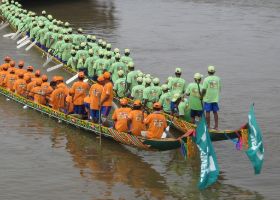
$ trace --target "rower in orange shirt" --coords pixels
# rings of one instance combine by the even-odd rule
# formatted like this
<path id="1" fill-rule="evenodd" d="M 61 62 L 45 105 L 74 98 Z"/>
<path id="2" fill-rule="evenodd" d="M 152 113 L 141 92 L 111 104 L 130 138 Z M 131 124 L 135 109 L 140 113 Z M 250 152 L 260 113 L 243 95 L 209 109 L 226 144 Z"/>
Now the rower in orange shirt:
<path id="1" fill-rule="evenodd" d="M 103 75 L 105 80 L 104 87 L 101 96 L 101 103 L 100 103 L 102 107 L 101 106 L 101 111 L 102 115 L 107 117 L 109 114 L 112 106 L 113 100 L 113 85 L 111 81 L 110 80 L 110 76 L 111 76 L 109 72 L 105 72 Z"/>
<path id="2" fill-rule="evenodd" d="M 128 102 L 129 101 L 125 98 L 122 98 L 120 101 L 121 106 L 122 107 L 115 110 L 112 116 L 113 121 L 114 119 L 115 125 L 115 129 L 120 132 L 128 132 L 128 116 L 132 109 L 127 106 Z"/>
<path id="3" fill-rule="evenodd" d="M 161 105 L 159 102 L 157 102 L 153 104 L 153 106 L 154 112 L 150 114 L 145 118 L 144 123 L 145 124 L 148 126 L 148 130 L 147 131 L 143 131 L 142 130 L 141 135 L 146 137 L 149 138 L 154 138 L 159 139 L 161 138 L 164 131 L 167 127 L 167 124 L 165 116 L 161 113 L 162 106 Z"/>
<path id="4" fill-rule="evenodd" d="M 50 97 L 50 102 L 52 106 L 53 109 L 56 110 L 63 111 L 64 113 L 65 103 L 66 93 L 63 87 L 61 87 L 63 86 L 59 84 L 55 86 L 55 89 L 52 93 Z"/>
<path id="5" fill-rule="evenodd" d="M 42 75 L 42 83 L 41 87 L 46 96 L 46 100 L 49 100 L 50 96 L 53 91 L 53 88 L 51 87 L 49 82 L 48 81 L 48 77 L 46 75 Z"/>
<path id="6" fill-rule="evenodd" d="M 133 104 L 133 108 L 131 112 L 129 113 L 128 118 L 128 122 L 129 132 L 130 132 L 134 135 L 138 136 L 141 135 L 141 131 L 144 131 L 145 129 L 144 118 L 148 117 L 146 116 L 148 115 L 141 110 L 142 106 L 141 101 L 139 100 L 135 100 Z"/>
<path id="7" fill-rule="evenodd" d="M 30 76 L 25 76 L 24 78 L 26 81 L 27 79 L 27 83 L 28 81 L 29 78 L 31 81 L 29 83 L 28 82 L 27 84 L 27 91 L 28 95 L 30 91 L 31 92 L 34 87 L 36 87 L 36 80 L 34 80 L 33 81 Z M 40 81 L 39 79 L 38 81 Z"/>
<path id="8" fill-rule="evenodd" d="M 8 69 L 9 74 L 12 69 L 14 70 L 16 75 L 18 75 L 16 73 L 17 69 L 15 67 L 16 64 L 15 61 L 11 60 L 9 64 L 10 64 L 10 67 Z"/>
<path id="9" fill-rule="evenodd" d="M 13 87 L 15 82 L 17 79 L 17 75 L 15 75 L 15 71 L 13 68 L 8 75 L 7 73 L 6 79 L 5 77 L 4 83 L 6 86 L 6 87 L 9 91 L 13 91 L 14 89 Z"/>
<path id="10" fill-rule="evenodd" d="M 36 76 L 33 74 L 34 67 L 32 66 L 28 66 L 27 68 L 27 72 L 24 74 L 24 78 L 28 76 L 32 79 L 33 78 Z"/>
<path id="11" fill-rule="evenodd" d="M 24 79 L 24 75 L 25 74 L 21 73 L 19 74 L 18 75 L 18 79 L 15 81 L 14 86 L 14 90 L 16 94 L 23 96 L 25 96 L 27 88 L 27 85 L 25 80 Z"/>
<path id="12" fill-rule="evenodd" d="M 36 82 L 36 86 L 33 88 L 29 94 L 29 96 L 33 97 L 35 103 L 40 103 L 38 104 L 46 105 L 46 99 L 44 91 L 43 91 L 41 86 L 42 82 L 42 81 L 38 79 L 39 80 L 34 81 Z"/>
<path id="13" fill-rule="evenodd" d="M 6 86 L 4 82 L 6 77 L 9 73 L 8 72 L 8 67 L 7 65 L 3 66 L 2 70 L 3 69 L 4 70 L 0 71 L 0 85 L 4 87 Z"/>
<path id="14" fill-rule="evenodd" d="M 38 79 L 41 83 L 42 81 L 41 74 L 40 70 L 36 70 L 35 73 L 35 77 L 32 78 L 32 81 L 37 81 Z"/>
<path id="15" fill-rule="evenodd" d="M 84 74 L 83 72 L 79 72 L 78 77 L 78 81 L 76 82 L 72 85 L 72 89 L 74 92 L 73 105 L 74 103 L 74 113 L 76 114 L 80 114 L 80 115 L 84 114 L 84 107 L 83 102 L 84 104 L 84 98 L 86 97 L 87 91 L 89 88 L 89 87 L 88 83 L 84 82 Z"/>
<path id="16" fill-rule="evenodd" d="M 104 78 L 102 75 L 97 78 L 97 83 L 93 84 L 90 89 L 89 93 L 90 97 L 90 116 L 92 120 L 96 123 L 99 122 L 100 113 L 99 112 L 101 108 L 101 95 L 103 90 Z"/>
<path id="17" fill-rule="evenodd" d="M 74 110 L 73 98 L 74 92 L 72 89 L 70 89 L 65 101 L 66 105 L 65 108 L 66 106 L 66 114 L 73 114 Z"/>
<path id="18" fill-rule="evenodd" d="M 15 75 L 24 74 L 27 72 L 24 68 L 23 70 L 24 65 L 24 61 L 20 60 L 18 63 L 18 67 L 15 73 L 17 74 Z"/>
<path id="19" fill-rule="evenodd" d="M 10 66 L 11 57 L 7 56 L 4 58 L 4 62 L 0 67 L 0 71 L 2 71 L 4 66 L 6 66 L 8 69 Z"/>
<path id="20" fill-rule="evenodd" d="M 64 78 L 61 76 L 56 76 L 54 77 L 56 81 L 57 86 L 58 84 L 59 86 L 59 87 L 63 88 L 65 92 L 66 95 L 68 95 L 69 90 L 68 86 L 64 83 Z"/>

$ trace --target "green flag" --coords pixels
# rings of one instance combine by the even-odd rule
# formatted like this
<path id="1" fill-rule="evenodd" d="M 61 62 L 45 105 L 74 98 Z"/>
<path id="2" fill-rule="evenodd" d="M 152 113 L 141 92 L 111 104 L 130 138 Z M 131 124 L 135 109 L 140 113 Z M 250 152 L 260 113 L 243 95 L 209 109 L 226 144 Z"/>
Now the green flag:
<path id="1" fill-rule="evenodd" d="M 264 152 L 264 150 L 262 138 L 262 133 L 260 128 L 256 120 L 254 111 L 254 107 L 253 103 L 250 107 L 250 110 L 248 114 L 248 145 L 249 147 L 246 153 L 252 164 L 255 172 L 255 174 L 260 174 L 263 162 Z"/>
<path id="2" fill-rule="evenodd" d="M 217 161 L 215 152 L 211 142 L 206 122 L 204 115 L 203 115 L 196 129 L 196 134 L 195 141 L 197 145 L 200 152 L 201 165 L 200 180 L 199 184 L 198 185 L 199 189 L 204 189 L 210 185 L 216 182 L 217 179 L 219 174 L 219 167 Z"/>

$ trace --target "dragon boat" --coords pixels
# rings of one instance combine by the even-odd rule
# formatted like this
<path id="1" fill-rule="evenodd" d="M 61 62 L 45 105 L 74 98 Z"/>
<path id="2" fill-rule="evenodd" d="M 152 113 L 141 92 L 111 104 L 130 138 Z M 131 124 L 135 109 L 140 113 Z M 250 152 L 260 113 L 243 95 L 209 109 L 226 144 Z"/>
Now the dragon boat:
<path id="1" fill-rule="evenodd" d="M 8 90 L 4 87 L 0 87 L 0 94 L 23 105 L 35 110 L 48 116 L 71 125 L 75 127 L 80 128 L 97 135 L 111 139 L 117 142 L 122 144 L 131 146 L 139 149 L 157 151 L 163 151 L 175 149 L 179 148 L 181 146 L 181 142 L 191 142 L 191 137 L 170 138 L 158 139 L 148 139 L 141 136 L 136 136 L 123 132 L 119 132 L 115 129 L 106 127 L 102 125 L 85 120 L 81 119 L 75 115 L 68 115 L 62 112 L 53 109 L 47 106 L 36 103 L 35 102 Z M 210 133 L 211 141 L 218 141 L 232 139 L 240 137 L 240 136 L 248 133 L 246 126 L 244 128 L 233 133 Z"/>
<path id="2" fill-rule="evenodd" d="M 196 127 L 197 126 L 184 120 L 178 118 L 178 117 L 170 115 L 171 114 L 164 113 L 169 125 L 174 129 L 176 130 L 176 135 L 180 136 L 181 135 L 188 132 L 191 129 L 195 129 Z M 73 75 L 73 74 L 77 74 L 77 71 L 66 65 L 53 55 L 47 52 L 42 48 L 41 47 L 40 43 L 37 42 L 34 46 L 42 55 L 46 57 L 46 59 L 50 59 L 56 64 L 61 65 L 62 63 L 62 69 Z M 240 128 L 236 130 L 212 130 L 214 129 L 209 130 L 210 134 L 213 135 L 225 135 L 223 134 L 230 135 L 236 135 L 237 132 L 241 132 L 239 131 L 243 128 Z M 120 98 L 117 97 L 117 95 L 114 95 L 114 102 L 118 104 L 119 104 Z M 9 27 L 14 31 L 16 32 L 17 31 L 16 27 L 9 23 Z M 28 34 L 26 32 L 22 32 L 20 36 L 24 37 Z M 90 84 L 94 84 L 94 81 L 90 79 L 88 79 Z M 129 104 L 132 105 L 133 101 L 132 99 L 127 99 L 129 100 Z M 1 16 L 0 17 L 1 20 L 5 21 L 5 17 Z"/>

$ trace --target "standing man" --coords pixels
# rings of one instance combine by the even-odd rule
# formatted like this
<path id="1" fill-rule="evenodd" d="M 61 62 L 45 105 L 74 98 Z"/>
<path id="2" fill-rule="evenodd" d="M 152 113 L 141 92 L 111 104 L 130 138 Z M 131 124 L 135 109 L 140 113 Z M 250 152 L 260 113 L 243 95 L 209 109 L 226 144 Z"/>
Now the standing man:
<path id="1" fill-rule="evenodd" d="M 93 84 L 90 89 L 89 93 L 90 99 L 90 114 L 91 118 L 95 123 L 99 122 L 100 113 L 99 112 L 101 109 L 100 103 L 101 99 L 101 95 L 103 90 L 104 79 L 103 75 L 97 78 L 97 83 Z"/>
<path id="2" fill-rule="evenodd" d="M 218 114 L 219 108 L 218 104 L 221 90 L 221 82 L 219 77 L 214 75 L 215 73 L 215 67 L 213 66 L 209 66 L 208 69 L 208 78 L 207 76 L 204 80 L 202 94 L 204 102 L 204 108 L 206 112 L 206 120 L 209 128 L 210 126 L 210 112 L 212 111 L 214 115 L 214 129 L 218 130 Z"/>
<path id="3" fill-rule="evenodd" d="M 189 105 L 190 109 L 191 121 L 193 123 L 195 123 L 195 117 L 201 118 L 200 117 L 202 116 L 203 112 L 201 96 L 202 92 L 202 86 L 201 82 L 202 76 L 200 73 L 195 73 L 194 76 L 194 82 L 190 83 L 187 87 L 186 91 L 186 95 L 189 96 Z"/>
<path id="4" fill-rule="evenodd" d="M 168 85 L 169 88 L 172 95 L 176 94 L 177 93 L 181 95 L 185 91 L 186 87 L 186 82 L 185 80 L 181 78 L 181 74 L 182 72 L 181 68 L 176 68 L 175 71 L 175 77 L 173 77 L 169 80 Z"/>
<path id="5" fill-rule="evenodd" d="M 100 105 L 102 106 L 101 109 L 102 116 L 103 115 L 107 117 L 109 114 L 112 106 L 113 100 L 113 85 L 110 79 L 111 76 L 109 72 L 105 72 L 103 75 L 104 79 L 105 79 L 104 86 L 101 96 L 101 101 Z"/>

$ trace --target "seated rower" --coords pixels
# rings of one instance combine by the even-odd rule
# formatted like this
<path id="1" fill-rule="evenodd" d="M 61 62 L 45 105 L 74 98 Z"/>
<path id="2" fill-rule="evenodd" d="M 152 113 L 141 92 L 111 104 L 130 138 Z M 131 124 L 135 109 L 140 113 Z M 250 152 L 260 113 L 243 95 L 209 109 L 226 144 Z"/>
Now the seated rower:
<path id="1" fill-rule="evenodd" d="M 65 109 L 66 114 L 73 114 L 74 110 L 74 106 L 73 101 L 74 91 L 71 89 L 70 89 L 65 101 L 66 105 L 65 104 L 66 111 Z"/>
<path id="2" fill-rule="evenodd" d="M 99 122 L 101 106 L 101 96 L 103 89 L 104 82 L 104 78 L 102 75 L 97 78 L 97 83 L 93 84 L 90 89 L 89 93 L 90 97 L 90 114 L 91 118 L 95 123 Z"/>
<path id="3" fill-rule="evenodd" d="M 112 118 L 114 121 L 114 127 L 117 131 L 122 132 L 128 132 L 128 116 L 131 111 L 131 108 L 128 107 L 128 100 L 126 98 L 122 98 L 120 101 L 121 108 L 116 109 L 113 114 L 112 117 Z"/>
<path id="4" fill-rule="evenodd" d="M 44 91 L 43 91 L 41 86 L 42 82 L 42 81 L 38 79 L 39 80 L 34 81 L 36 82 L 36 86 L 30 91 L 29 96 L 31 96 L 34 100 L 35 103 L 40 103 L 38 104 L 46 105 L 46 97 Z"/>
<path id="5" fill-rule="evenodd" d="M 42 82 L 41 74 L 40 70 L 36 70 L 35 73 L 35 77 L 31 79 L 33 80 L 31 81 L 37 81 L 38 80 Z"/>
<path id="6" fill-rule="evenodd" d="M 16 71 L 17 69 L 15 67 L 16 64 L 15 61 L 11 60 L 9 64 L 10 64 L 10 66 L 8 70 L 9 74 L 11 70 L 14 70 L 16 75 Z"/>
<path id="7" fill-rule="evenodd" d="M 141 135 L 141 131 L 144 131 L 145 129 L 145 127 L 144 120 L 147 116 L 148 115 L 141 110 L 142 106 L 141 102 L 140 100 L 135 100 L 137 101 L 134 101 L 132 110 L 129 114 L 128 117 L 128 122 L 129 132 L 130 132 L 134 135 L 139 136 Z"/>
<path id="8" fill-rule="evenodd" d="M 49 82 L 48 81 L 48 77 L 46 75 L 42 75 L 42 83 L 41 87 L 43 91 L 46 96 L 46 100 L 49 101 L 51 93 L 53 92 L 53 88 L 51 87 Z"/>
<path id="9" fill-rule="evenodd" d="M 16 75 L 23 74 L 25 74 L 27 72 L 24 68 L 23 70 L 24 65 L 24 61 L 20 60 L 18 63 L 18 69 L 16 71 Z"/>
<path id="10" fill-rule="evenodd" d="M 161 113 L 162 106 L 161 105 L 159 102 L 157 102 L 153 104 L 153 108 L 154 112 L 148 115 L 144 120 L 144 124 L 147 125 L 148 129 L 147 131 L 142 131 L 141 134 L 143 136 L 151 139 L 153 138 L 158 139 L 162 138 L 163 133 L 167 127 L 167 124 L 165 116 Z"/>
<path id="11" fill-rule="evenodd" d="M 87 83 L 83 81 L 85 76 L 83 72 L 79 72 L 78 77 L 78 81 L 73 84 L 71 89 L 74 91 L 74 96 L 73 100 L 74 106 L 74 113 L 77 114 L 83 115 L 85 113 L 84 111 L 84 107 L 83 102 L 84 104 L 84 99 L 86 96 L 87 91 L 89 87 L 88 83 Z"/>
<path id="12" fill-rule="evenodd" d="M 8 69 L 10 66 L 11 57 L 7 56 L 4 58 L 4 62 L 5 63 L 1 64 L 0 69 L 0 71 L 2 71 L 5 65 Z"/>
<path id="13" fill-rule="evenodd" d="M 27 85 L 25 80 L 24 79 L 24 75 L 25 74 L 21 73 L 19 74 L 18 75 L 18 79 L 15 81 L 14 86 L 14 90 L 16 94 L 23 96 L 25 96 L 27 88 Z"/>
<path id="14" fill-rule="evenodd" d="M 14 69 L 10 70 L 10 71 L 9 75 L 8 73 L 4 81 L 4 83 L 6 86 L 6 87 L 9 91 L 13 91 L 14 89 L 14 84 L 17 79 L 17 75 L 15 75 L 15 70 Z"/>
<path id="15" fill-rule="evenodd" d="M 5 87 L 6 86 L 4 80 L 5 82 L 6 77 L 9 73 L 8 72 L 8 66 L 6 65 L 4 66 L 3 67 L 1 72 L 0 70 L 0 86 Z"/>
<path id="16" fill-rule="evenodd" d="M 55 89 L 52 93 L 50 97 L 50 104 L 51 104 L 53 109 L 55 110 L 64 111 L 65 105 L 66 92 L 61 84 L 57 84 L 56 82 Z"/>
<path id="17" fill-rule="evenodd" d="M 24 79 L 26 76 L 30 76 L 31 79 L 35 77 L 35 75 L 33 73 L 34 67 L 33 66 L 29 66 L 27 67 L 27 71 L 24 75 Z"/>

